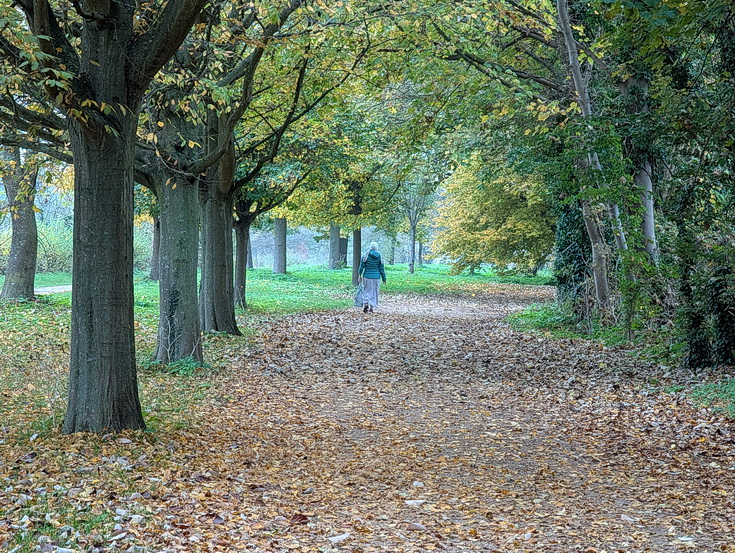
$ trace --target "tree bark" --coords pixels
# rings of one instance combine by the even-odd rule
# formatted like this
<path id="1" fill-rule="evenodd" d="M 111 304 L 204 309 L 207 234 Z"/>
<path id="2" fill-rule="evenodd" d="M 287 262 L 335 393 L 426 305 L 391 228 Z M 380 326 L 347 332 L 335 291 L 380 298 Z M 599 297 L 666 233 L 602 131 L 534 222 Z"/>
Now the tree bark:
<path id="1" fill-rule="evenodd" d="M 348 238 L 346 237 L 344 238 L 340 237 L 339 242 L 339 262 L 341 266 L 347 266 Z"/>
<path id="2" fill-rule="evenodd" d="M 634 179 L 638 188 L 643 214 L 643 219 L 641 225 L 644 241 L 644 248 L 654 266 L 658 266 L 659 256 L 655 225 L 655 214 L 653 196 L 652 167 L 650 152 L 644 151 L 640 146 L 634 147 L 633 158 L 638 160 L 634 172 Z M 650 110 L 648 99 L 648 83 L 645 78 L 632 76 L 619 83 L 618 88 L 628 100 L 628 112 L 632 114 L 649 114 Z"/>
<path id="3" fill-rule="evenodd" d="M 248 231 L 247 250 L 247 256 L 246 269 L 254 269 L 254 263 L 252 249 L 252 244 L 251 235 Z"/>
<path id="4" fill-rule="evenodd" d="M 160 217 L 156 214 L 153 218 L 153 226 L 152 249 L 150 264 L 150 270 L 149 279 L 155 281 L 159 280 L 160 271 L 159 270 L 160 242 Z"/>
<path id="5" fill-rule="evenodd" d="M 274 219 L 274 261 L 273 272 L 276 274 L 285 274 L 287 265 L 286 246 L 287 222 L 285 218 L 280 217 Z"/>
<path id="6" fill-rule="evenodd" d="M 640 191 L 642 204 L 644 213 L 642 223 L 642 228 L 644 240 L 644 247 L 654 265 L 658 266 L 659 258 L 659 253 L 655 227 L 655 215 L 653 195 L 652 170 L 650 160 L 647 159 L 642 162 L 635 175 L 635 179 Z"/>
<path id="7" fill-rule="evenodd" d="M 199 304 L 200 322 L 203 331 L 225 332 L 235 335 L 241 335 L 236 322 L 234 307 L 233 259 L 232 230 L 233 223 L 232 210 L 232 203 L 228 195 L 221 191 L 230 187 L 221 183 L 221 168 L 215 167 L 210 170 L 204 187 L 200 191 L 202 224 L 201 275 Z"/>
<path id="8" fill-rule="evenodd" d="M 160 300 L 157 348 L 153 360 L 166 364 L 189 358 L 202 362 L 203 358 L 197 296 L 197 280 L 199 237 L 198 179 L 168 178 L 166 173 L 160 173 L 157 184 L 160 209 L 161 243 L 159 290 Z"/>
<path id="9" fill-rule="evenodd" d="M 358 284 L 359 268 L 362 254 L 361 250 L 362 234 L 361 229 L 359 227 L 353 230 L 353 239 L 352 284 L 356 286 Z"/>
<path id="10" fill-rule="evenodd" d="M 391 265 L 395 264 L 396 243 L 396 239 L 395 238 L 391 238 L 390 243 L 390 251 L 388 263 Z"/>
<path id="11" fill-rule="evenodd" d="M 409 231 L 409 273 L 414 275 L 415 266 L 416 244 L 416 226 L 412 224 Z"/>
<path id="12" fill-rule="evenodd" d="M 133 159 L 138 110 L 117 116 L 117 135 L 104 129 L 82 129 L 76 120 L 70 126 L 71 147 L 74 153 L 74 205 L 71 358 L 68 407 L 64 427 L 66 433 L 86 431 L 101 432 L 105 430 L 140 429 L 145 428 L 139 400 L 135 359 L 132 264 L 133 254 Z M 108 86 L 115 90 L 118 77 L 110 76 Z M 109 61 L 100 57 L 103 65 Z"/>
<path id="13" fill-rule="evenodd" d="M 37 260 L 38 237 L 34 206 L 38 169 L 32 168 L 24 171 L 19 148 L 11 151 L 0 150 L 0 159 L 6 163 L 4 185 L 10 212 L 12 238 L 10 251 L 5 272 L 5 280 L 0 296 L 0 300 L 34 298 L 34 284 Z"/>
<path id="14" fill-rule="evenodd" d="M 47 1 L 20 3 L 32 32 L 45 37 L 37 42 L 42 51 L 59 59 L 55 62 L 44 61 L 50 68 L 54 62 L 73 74 L 69 90 L 62 91 L 48 83 L 49 94 L 66 112 L 75 171 L 74 190 L 73 283 L 69 393 L 64 432 L 97 432 L 145 428 L 138 395 L 135 355 L 132 276 L 134 151 L 140 106 L 151 79 L 177 50 L 205 4 L 205 0 L 172 0 L 158 8 L 156 21 L 145 29 L 136 29 L 136 3 L 130 0 L 94 4 L 102 10 L 81 20 L 78 34 L 65 35 L 66 25 L 61 25 Z"/>
<path id="15" fill-rule="evenodd" d="M 589 201 L 582 201 L 582 211 L 585 227 L 591 244 L 592 260 L 592 271 L 596 297 L 596 302 L 599 308 L 603 310 L 607 308 L 610 297 L 609 285 L 607 267 L 607 262 L 604 250 L 605 245 L 603 236 L 599 226 L 596 221 Z"/>
<path id="16" fill-rule="evenodd" d="M 418 266 L 422 267 L 424 263 L 423 258 L 423 252 L 424 248 L 423 243 L 419 241 L 418 244 L 418 254 L 417 258 Z"/>
<path id="17" fill-rule="evenodd" d="M 330 223 L 330 248 L 329 269 L 338 269 L 341 267 L 340 256 L 340 227 L 334 223 Z"/>
<path id="18" fill-rule="evenodd" d="M 235 222 L 234 226 L 236 239 L 235 284 L 235 297 L 236 305 L 243 308 L 247 308 L 246 290 L 247 280 L 248 259 L 250 251 L 249 245 L 250 243 L 250 222 L 240 220 Z"/>

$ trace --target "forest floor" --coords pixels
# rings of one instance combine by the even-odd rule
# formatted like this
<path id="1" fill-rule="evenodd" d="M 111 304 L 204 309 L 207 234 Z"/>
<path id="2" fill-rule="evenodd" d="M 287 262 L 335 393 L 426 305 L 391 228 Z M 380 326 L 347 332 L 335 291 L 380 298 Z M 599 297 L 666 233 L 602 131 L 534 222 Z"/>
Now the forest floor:
<path id="1" fill-rule="evenodd" d="M 41 551 L 100 551 L 425 552 L 735 552 L 735 423 L 716 413 L 700 409 L 672 390 L 688 378 L 664 367 L 647 365 L 627 351 L 584 340 L 557 340 L 515 331 L 503 320 L 509 313 L 552 297 L 552 288 L 494 284 L 483 294 L 447 296 L 388 296 L 376 314 L 348 310 L 292 315 L 271 320 L 254 333 L 250 348 L 234 352 L 207 397 L 191 403 L 191 423 L 167 433 L 129 433 L 98 438 L 52 435 L 14 450 L 0 470 L 0 545 L 15 532 L 35 527 L 34 539 Z M 71 511 L 98 514 L 100 523 L 84 530 L 69 523 Z"/>

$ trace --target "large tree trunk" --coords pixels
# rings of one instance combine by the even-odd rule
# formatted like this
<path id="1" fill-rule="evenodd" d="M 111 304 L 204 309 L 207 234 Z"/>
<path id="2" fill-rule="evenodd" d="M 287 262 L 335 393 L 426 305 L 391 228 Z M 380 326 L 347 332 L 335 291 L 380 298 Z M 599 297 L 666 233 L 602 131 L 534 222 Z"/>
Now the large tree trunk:
<path id="1" fill-rule="evenodd" d="M 416 226 L 413 224 L 411 224 L 409 232 L 409 273 L 414 275 L 415 267 L 416 243 Z"/>
<path id="2" fill-rule="evenodd" d="M 164 25 L 151 24 L 144 29 L 134 28 L 139 15 L 132 0 L 115 1 L 82 3 L 87 13 L 76 27 L 80 32 L 61 37 L 69 26 L 60 23 L 47 1 L 21 2 L 29 27 L 34 34 L 44 36 L 37 43 L 46 54 L 58 56 L 54 64 L 74 73 L 69 90 L 59 91 L 51 82 L 47 84 L 52 95 L 66 112 L 74 164 L 74 216 L 71 336 L 69 394 L 64 432 L 142 429 L 144 425 L 138 393 L 135 360 L 133 297 L 133 201 L 134 151 L 141 101 L 150 81 L 162 66 L 176 51 L 205 4 L 204 0 L 170 0 L 159 12 Z"/>
<path id="3" fill-rule="evenodd" d="M 157 215 L 153 217 L 153 225 L 152 250 L 150 264 L 150 270 L 149 279 L 155 281 L 159 280 L 159 267 L 160 245 L 160 217 Z"/>
<path id="4" fill-rule="evenodd" d="M 37 259 L 38 238 L 34 207 L 38 169 L 24 170 L 19 149 L 10 151 L 0 150 L 0 158 L 6 165 L 4 179 L 4 185 L 10 212 L 12 234 L 10 251 L 5 272 L 5 280 L 0 296 L 0 300 L 4 300 L 34 297 L 34 283 Z"/>
<path id="5" fill-rule="evenodd" d="M 222 193 L 219 184 L 219 179 L 208 179 L 203 194 L 200 198 L 202 211 L 202 246 L 199 309 L 201 327 L 203 331 L 214 331 L 225 332 L 235 335 L 241 335 L 237 326 L 234 309 L 233 256 L 232 233 L 233 218 L 231 201 L 228 196 Z"/>
<path id="6" fill-rule="evenodd" d="M 241 220 L 234 223 L 236 240 L 235 283 L 235 300 L 237 305 L 243 308 L 247 308 L 246 292 L 248 263 L 247 262 L 250 251 L 249 245 L 250 243 L 250 223 L 246 221 Z"/>
<path id="7" fill-rule="evenodd" d="M 287 265 L 286 252 L 286 245 L 287 223 L 286 219 L 280 217 L 274 219 L 274 259 L 273 272 L 276 274 L 285 274 Z"/>
<path id="8" fill-rule="evenodd" d="M 202 362 L 203 358 L 197 296 L 197 281 L 199 233 L 198 183 L 196 179 L 174 178 L 168 179 L 164 172 L 156 181 L 160 208 L 161 244 L 159 289 L 160 295 L 158 338 L 154 360 L 163 363 L 170 363 L 189 358 Z"/>
<path id="9" fill-rule="evenodd" d="M 342 265 L 340 261 L 340 226 L 330 222 L 330 246 L 329 269 L 339 269 Z"/>
<path id="10" fill-rule="evenodd" d="M 362 235 L 361 228 L 353 229 L 353 238 L 352 281 L 352 285 L 357 285 L 359 281 L 359 268 L 362 254 L 361 249 Z"/>
<path id="11" fill-rule="evenodd" d="M 132 264 L 133 254 L 133 158 L 138 116 L 137 109 L 117 116 L 117 134 L 101 129 L 82 129 L 77 121 L 69 126 L 75 173 L 74 191 L 73 274 L 71 352 L 68 408 L 64 428 L 65 433 L 145 428 L 139 400 L 135 359 Z M 111 97 L 122 87 L 114 70 L 104 88 Z M 114 60 L 101 56 L 97 58 L 102 65 L 114 66 L 125 53 L 120 51 Z"/>

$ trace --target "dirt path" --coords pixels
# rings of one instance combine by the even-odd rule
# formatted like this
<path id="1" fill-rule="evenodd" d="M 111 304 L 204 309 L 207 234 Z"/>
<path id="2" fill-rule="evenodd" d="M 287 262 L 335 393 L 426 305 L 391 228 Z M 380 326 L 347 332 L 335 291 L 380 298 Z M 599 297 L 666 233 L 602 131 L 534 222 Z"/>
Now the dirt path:
<path id="1" fill-rule="evenodd" d="M 484 297 L 429 299 L 389 298 L 372 317 L 355 311 L 294 316 L 274 325 L 257 338 L 257 348 L 233 362 L 240 368 L 229 377 L 206 436 L 187 434 L 199 453 L 189 454 L 170 480 L 179 482 L 165 504 L 176 520 L 160 530 L 161 546 L 182 550 L 204 541 L 216 548 L 264 551 L 481 551 L 608 552 L 735 551 L 733 425 L 696 411 L 674 396 L 646 395 L 647 380 L 659 375 L 653 368 L 636 366 L 630 356 L 587 342 L 561 342 L 515 333 L 501 320 L 511 309 L 550 297 L 548 288 L 497 287 Z"/>
<path id="2" fill-rule="evenodd" d="M 387 297 L 378 313 L 364 314 L 355 309 L 279 318 L 256 335 L 250 348 L 232 352 L 228 371 L 189 381 L 207 401 L 191 401 L 192 426 L 173 431 L 103 437 L 55 436 L 35 449 L 34 440 L 5 459 L 5 478 L 0 478 L 0 550 L 5 536 L 27 531 L 41 551 L 55 551 L 54 540 L 72 536 L 76 551 L 196 552 L 200 551 L 311 552 L 535 552 L 554 553 L 735 552 L 735 445 L 733 423 L 693 407 L 678 395 L 650 392 L 653 386 L 673 386 L 683 377 L 664 367 L 648 367 L 625 352 L 582 340 L 557 340 L 513 331 L 503 320 L 509 312 L 551 298 L 551 288 L 494 285 L 484 295 L 434 298 Z M 143 397 L 150 424 L 155 425 L 155 397 Z"/>
<path id="3" fill-rule="evenodd" d="M 73 289 L 71 285 L 63 285 L 59 286 L 38 287 L 33 291 L 37 295 L 46 295 L 50 294 L 59 293 L 69 292 Z"/>

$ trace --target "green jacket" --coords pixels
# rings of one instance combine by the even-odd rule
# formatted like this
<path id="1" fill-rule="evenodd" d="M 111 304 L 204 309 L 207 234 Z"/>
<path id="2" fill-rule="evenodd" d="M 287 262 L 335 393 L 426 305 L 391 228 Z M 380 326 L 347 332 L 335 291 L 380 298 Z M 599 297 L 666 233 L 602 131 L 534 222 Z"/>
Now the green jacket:
<path id="1" fill-rule="evenodd" d="M 373 278 L 375 279 L 380 278 L 386 283 L 386 276 L 383 262 L 381 254 L 375 250 L 371 250 L 367 255 L 361 258 L 358 274 L 366 278 Z"/>

